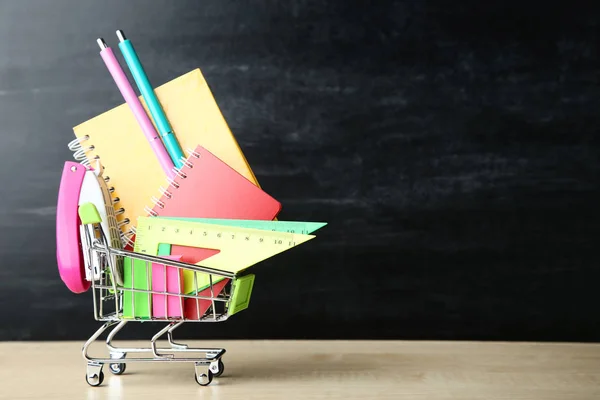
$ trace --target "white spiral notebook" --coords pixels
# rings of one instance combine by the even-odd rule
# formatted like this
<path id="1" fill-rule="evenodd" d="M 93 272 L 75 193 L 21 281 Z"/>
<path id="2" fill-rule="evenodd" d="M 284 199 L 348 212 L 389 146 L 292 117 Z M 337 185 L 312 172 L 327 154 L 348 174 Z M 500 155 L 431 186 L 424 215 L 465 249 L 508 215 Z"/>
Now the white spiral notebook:
<path id="1" fill-rule="evenodd" d="M 78 204 L 90 203 L 94 204 L 101 217 L 102 231 L 111 247 L 119 249 L 122 248 L 122 236 L 117 222 L 116 215 L 124 211 L 120 209 L 115 210 L 112 198 L 106 182 L 103 176 L 103 168 L 98 160 L 93 169 L 89 168 L 86 170 L 80 193 Z M 86 268 L 86 279 L 98 281 L 100 278 L 100 272 L 102 268 L 102 263 L 97 254 L 95 256 L 84 250 L 83 253 L 86 263 L 91 269 Z M 123 262 L 122 257 L 113 256 L 112 261 L 116 269 L 116 273 L 114 277 L 117 284 L 123 285 Z M 84 238 L 86 226 L 80 225 L 80 232 L 82 240 Z M 95 236 L 99 235 L 99 232 L 94 231 Z"/>

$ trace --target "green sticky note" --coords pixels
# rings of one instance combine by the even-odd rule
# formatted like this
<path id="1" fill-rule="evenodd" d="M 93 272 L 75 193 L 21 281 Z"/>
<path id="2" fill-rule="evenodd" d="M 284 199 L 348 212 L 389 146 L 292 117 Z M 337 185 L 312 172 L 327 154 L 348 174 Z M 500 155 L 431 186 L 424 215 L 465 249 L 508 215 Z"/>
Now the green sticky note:
<path id="1" fill-rule="evenodd" d="M 124 275 L 123 314 L 123 318 L 135 318 L 150 319 L 152 308 L 152 297 L 150 293 L 133 292 L 127 289 L 151 290 L 152 284 L 151 280 L 152 266 L 150 262 L 146 263 L 145 261 L 128 257 L 124 257 Z"/>
<path id="2" fill-rule="evenodd" d="M 231 294 L 230 305 L 228 311 L 229 316 L 244 310 L 248 308 L 252 291 L 255 276 L 254 274 L 250 274 L 235 279 L 232 286 L 232 290 Z"/>
<path id="3" fill-rule="evenodd" d="M 157 254 L 158 256 L 171 255 L 171 244 L 160 243 L 159 245 Z"/>

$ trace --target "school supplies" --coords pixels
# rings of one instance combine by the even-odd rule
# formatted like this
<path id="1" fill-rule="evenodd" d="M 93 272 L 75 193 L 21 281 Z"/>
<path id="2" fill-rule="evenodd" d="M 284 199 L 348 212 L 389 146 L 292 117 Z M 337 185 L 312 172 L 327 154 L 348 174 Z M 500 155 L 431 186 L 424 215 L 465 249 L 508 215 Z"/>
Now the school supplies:
<path id="1" fill-rule="evenodd" d="M 162 191 L 162 195 L 159 199 L 153 198 L 155 204 L 152 209 L 147 209 L 149 214 L 155 216 L 219 218 L 270 220 L 276 217 L 281 208 L 281 204 L 269 195 L 242 176 L 202 146 L 197 146 L 170 184 L 168 189 Z M 181 254 L 183 262 L 196 263 L 215 254 L 214 250 L 176 246 L 172 246 L 171 254 Z"/>
<path id="2" fill-rule="evenodd" d="M 180 249 L 199 248 L 215 249 L 219 253 L 195 263 L 197 265 L 238 273 L 253 265 L 270 257 L 312 239 L 314 235 L 309 235 L 244 228 L 153 217 L 139 217 L 134 252 L 158 256 L 160 245 L 169 244 Z M 146 291 L 151 285 L 152 277 L 148 275 L 147 267 L 135 259 L 129 268 L 125 263 L 125 286 Z M 219 282 L 224 277 L 211 277 L 207 274 L 184 271 L 183 293 L 192 293 L 197 294 L 209 287 Z M 124 302 L 124 314 L 129 317 L 145 318 L 150 316 L 150 297 L 144 293 L 130 293 L 136 299 L 133 303 L 128 296 Z M 213 286 L 213 292 L 216 296 L 227 281 L 220 286 Z M 206 310 L 208 305 L 204 300 L 199 300 L 201 311 Z M 186 309 L 190 301 L 185 301 Z M 133 274 L 136 278 L 132 279 Z"/>
<path id="3" fill-rule="evenodd" d="M 170 293 L 183 293 L 183 277 L 182 270 L 177 268 L 167 266 L 163 264 L 156 263 L 152 263 L 152 291 L 162 291 Z M 184 315 L 184 299 L 180 297 L 172 295 L 152 294 L 152 316 L 156 318 L 170 317 L 175 318 L 182 318 Z M 164 257 L 172 260 L 181 261 L 181 255 L 170 255 Z"/>
<path id="4" fill-rule="evenodd" d="M 68 161 L 64 163 L 58 194 L 56 222 L 56 251 L 58 268 L 61 279 L 70 290 L 75 293 L 81 293 L 87 291 L 90 286 L 90 281 L 85 279 L 86 275 L 82 252 L 80 232 L 80 223 L 78 215 L 78 201 L 86 170 L 82 164 Z"/>
<path id="5" fill-rule="evenodd" d="M 212 301 L 207 299 L 193 298 L 186 298 L 184 301 L 184 315 L 186 319 L 193 320 L 197 320 L 201 319 L 212 305 Z M 198 291 L 198 296 L 209 298 L 219 295 L 230 281 L 230 279 L 221 277 L 213 276 L 213 283 L 212 288 L 208 287 Z M 188 276 L 193 276 L 193 273 L 189 273 Z M 184 275 L 188 271 L 183 271 Z"/>
<path id="6" fill-rule="evenodd" d="M 249 307 L 250 298 L 254 283 L 255 278 L 255 274 L 249 274 L 238 278 L 234 281 L 232 291 L 230 305 L 228 312 L 229 316 L 244 310 Z"/>
<path id="7" fill-rule="evenodd" d="M 197 146 L 182 168 L 176 171 L 176 177 L 170 182 L 169 190 L 163 190 L 163 194 L 159 199 L 153 198 L 155 205 L 152 209 L 146 208 L 147 212 L 153 216 L 174 216 L 218 218 L 257 219 L 272 220 L 277 214 L 281 208 L 281 204 L 201 146 Z M 203 246 L 182 246 L 178 243 L 164 242 L 172 245 L 170 254 L 180 254 L 183 262 L 195 264 L 216 254 L 214 248 Z M 134 288 L 139 288 L 134 281 Z M 144 295 L 133 294 L 135 297 Z M 139 248 L 135 244 L 134 249 Z M 158 254 L 155 249 L 154 255 Z M 183 286 L 188 287 L 187 283 Z"/>
<path id="8" fill-rule="evenodd" d="M 168 219 L 227 226 L 272 231 L 305 234 L 310 234 L 326 225 L 326 223 L 316 222 L 292 221 L 277 221 L 255 220 L 231 219 L 205 218 L 171 217 L 161 215 L 160 219 Z M 164 243 L 159 245 L 159 255 L 164 254 L 170 254 L 171 250 L 169 245 Z M 199 251 L 205 250 L 211 252 L 211 256 L 217 253 L 217 250 L 201 249 L 197 250 L 188 248 L 187 250 L 192 252 L 192 257 L 200 252 Z M 200 259 L 188 261 L 195 263 L 202 260 Z M 183 249 L 178 246 L 173 246 L 178 251 Z M 189 285 L 185 287 L 189 291 L 191 289 Z"/>
<path id="9" fill-rule="evenodd" d="M 95 205 L 102 219 L 103 232 L 107 235 L 107 240 L 113 248 L 121 248 L 121 239 L 112 199 L 105 181 L 102 175 L 102 166 L 97 161 L 95 168 L 86 170 L 79 196 L 78 204 L 91 203 Z M 86 270 L 86 279 L 89 280 L 93 279 L 97 281 L 100 277 L 100 260 L 96 258 L 92 258 L 89 262 L 92 268 Z M 113 257 L 113 261 L 117 273 L 114 277 L 117 283 L 123 285 L 123 266 L 121 257 Z M 86 257 L 87 252 L 83 254 Z"/>
<path id="10" fill-rule="evenodd" d="M 189 362 L 195 364 L 195 381 L 202 386 L 210 384 L 214 377 L 218 377 L 224 372 L 224 364 L 222 358 L 226 351 L 224 348 L 197 348 L 174 342 L 172 337 L 173 331 L 183 323 L 191 320 L 171 317 L 152 318 L 153 321 L 165 321 L 169 323 L 153 336 L 150 342 L 150 346 L 131 348 L 118 347 L 112 342 L 113 338 L 131 319 L 124 316 L 119 307 L 123 300 L 124 293 L 133 291 L 125 286 L 121 287 L 113 294 L 106 290 L 106 279 L 99 282 L 92 281 L 92 289 L 95 320 L 105 322 L 88 340 L 84 345 L 82 351 L 84 359 L 87 360 L 86 381 L 91 386 L 100 386 L 104 379 L 103 366 L 109 363 L 109 371 L 117 375 L 124 373 L 126 364 L 138 362 Z M 145 262 L 166 263 L 171 267 L 184 270 L 199 271 L 232 279 L 234 283 L 239 279 L 247 279 L 243 277 L 238 277 L 228 272 L 184 264 L 177 261 L 114 249 L 101 239 L 106 236 L 101 234 L 99 243 L 91 249 L 98 256 L 106 255 L 109 260 L 112 253 L 126 254 L 133 259 Z M 231 291 L 216 296 L 212 295 L 208 298 L 216 305 L 211 312 L 199 321 L 204 322 L 224 322 L 231 316 L 238 301 L 233 302 L 235 295 Z M 88 234 L 96 229 L 102 229 L 100 216 L 93 204 L 87 203 L 79 207 L 78 211 L 82 223 L 91 228 L 84 231 Z M 111 356 L 95 357 L 89 354 L 89 348 L 108 328 L 112 328 L 106 339 L 106 344 Z M 165 333 L 168 337 L 167 347 L 158 347 L 157 342 Z M 104 278 L 109 265 L 105 263 L 102 270 Z M 139 318 L 134 321 L 146 321 L 148 318 Z M 185 296 L 192 298 L 200 298 L 197 296 Z"/>
<path id="11" fill-rule="evenodd" d="M 237 273 L 267 258 L 312 239 L 312 235 L 297 234 L 201 223 L 156 217 L 146 217 L 138 219 L 138 228 L 134 251 L 144 254 L 157 255 L 160 245 L 165 243 L 181 245 L 184 249 L 188 246 L 218 249 L 219 253 L 195 264 L 199 265 Z M 184 271 L 184 293 L 198 293 L 202 296 L 210 296 L 211 282 L 213 295 L 218 295 L 223 288 L 227 284 L 227 280 L 220 277 L 202 273 L 194 273 L 190 271 Z M 186 318 L 191 319 L 201 318 L 211 304 L 210 300 L 186 299 L 185 304 Z M 144 317 L 146 312 L 145 297 L 141 293 L 139 301 L 140 305 L 138 311 L 138 302 L 135 303 L 135 317 Z M 144 287 L 148 278 L 144 271 L 140 271 L 140 288 Z M 127 300 L 124 304 L 127 315 L 131 314 Z"/>
<path id="12" fill-rule="evenodd" d="M 75 159 L 88 166 L 98 158 L 104 167 L 104 177 L 110 177 L 108 184 L 114 199 L 119 199 L 118 206 L 125 211 L 116 217 L 124 236 L 124 243 L 132 245 L 130 241 L 137 217 L 147 215 L 144 207 L 148 205 L 151 197 L 156 195 L 160 187 L 167 184 L 159 163 L 151 148 L 147 144 L 141 128 L 126 103 L 112 109 L 74 127 L 75 138 L 69 145 Z M 193 149 L 200 143 L 205 148 L 255 185 L 259 185 L 246 159 L 228 126 L 200 70 L 196 69 L 154 89 L 155 93 L 183 149 Z"/>
<path id="13" fill-rule="evenodd" d="M 66 163 L 63 169 L 57 209 L 57 260 L 61 278 L 70 290 L 80 293 L 91 287 L 95 319 L 104 323 L 83 346 L 83 356 L 87 362 L 86 382 L 94 387 L 103 383 L 103 366 L 108 363 L 112 374 L 121 375 L 130 362 L 194 362 L 195 381 L 204 387 L 223 373 L 225 348 L 195 348 L 173 341 L 173 331 L 185 322 L 221 322 L 248 308 L 256 276 L 246 272 L 253 265 L 314 238 L 311 233 L 325 226 L 323 222 L 275 221 L 282 204 L 261 189 L 237 143 L 226 124 L 199 70 L 195 70 L 153 90 L 133 47 L 121 31 L 117 31 L 119 45 L 142 96 L 137 98 L 111 50 L 100 38 L 101 55 L 126 102 L 74 128 L 75 138 L 69 145 L 75 159 L 82 163 Z M 149 347 L 123 348 L 112 344 L 113 337 L 128 323 L 135 322 L 168 322 L 152 337 Z M 98 358 L 88 355 L 88 347 L 110 328 L 106 341 L 110 356 Z M 167 334 L 167 345 L 159 347 L 156 341 Z M 146 113 L 151 115 L 160 133 L 160 138 Z"/>
<path id="14" fill-rule="evenodd" d="M 156 156 L 163 170 L 164 174 L 168 177 L 172 177 L 174 165 L 169 156 L 153 125 L 130 84 L 125 74 L 113 53 L 112 49 L 107 46 L 103 39 L 99 38 L 97 41 L 101 49 L 100 55 L 123 97 L 131 110 Z"/>
<path id="15" fill-rule="evenodd" d="M 290 233 L 310 234 L 326 225 L 326 223 L 317 222 L 291 221 L 273 221 L 251 220 L 229 219 L 193 218 L 171 217 L 157 217 L 163 219 L 170 219 L 226 226 L 238 227 Z M 184 299 L 186 318 L 191 319 L 201 318 L 211 305 L 211 300 Z M 222 289 L 229 282 L 228 278 L 221 281 L 214 279 L 213 284 L 213 293 L 219 294 Z M 169 254 L 170 250 L 170 246 L 165 244 L 159 244 L 158 254 Z M 249 298 L 243 302 L 244 306 L 238 305 L 231 310 L 241 310 L 246 308 Z M 188 276 L 187 283 L 187 293 L 193 293 L 193 287 Z M 202 296 L 210 296 L 210 289 L 205 289 L 198 292 Z M 243 290 L 239 283 L 235 294 L 237 299 L 241 298 L 239 293 Z M 249 287 L 251 291 L 251 285 L 248 281 Z M 249 293 L 244 294 L 249 297 Z"/>
<path id="16" fill-rule="evenodd" d="M 244 310 L 248 307 L 255 278 L 255 274 L 247 274 L 234 280 L 231 290 L 231 298 L 229 303 L 229 307 L 226 315 L 230 316 Z M 185 301 L 185 310 L 184 314 L 186 319 L 191 320 L 199 320 L 206 316 L 205 314 L 214 303 L 210 300 L 202 300 L 198 298 L 193 299 L 187 298 Z M 224 279 L 216 283 L 213 283 L 212 287 L 207 288 L 199 292 L 199 296 L 213 298 L 217 293 L 221 293 L 226 285 L 230 280 Z M 222 313 L 213 307 L 212 312 L 215 315 Z"/>
<path id="17" fill-rule="evenodd" d="M 172 295 L 151 294 L 144 292 L 150 289 L 154 291 L 166 291 L 173 294 L 183 293 L 183 279 L 182 270 L 159 263 L 149 263 L 130 257 L 124 257 L 124 287 L 131 289 L 123 294 L 123 318 L 139 318 L 148 319 L 152 317 L 183 317 L 183 299 Z M 181 255 L 161 255 L 161 257 L 172 260 L 181 261 Z"/>
<path id="18" fill-rule="evenodd" d="M 313 239 L 315 235 L 310 235 L 226 226 L 152 217 L 139 217 L 134 251 L 142 254 L 157 255 L 159 243 L 168 243 L 177 245 L 218 249 L 220 253 L 196 263 L 197 265 L 234 273 L 238 273 L 261 261 Z M 192 291 L 196 290 L 210 284 L 208 274 L 198 273 L 196 278 L 188 276 L 184 273 L 185 287 L 192 281 Z"/>
<path id="19" fill-rule="evenodd" d="M 162 216 L 159 218 L 168 219 L 173 219 L 186 221 L 203 223 L 219 225 L 234 226 L 246 228 L 265 230 L 281 232 L 308 234 L 312 233 L 328 224 L 324 222 L 287 221 L 246 220 L 238 219 L 199 218 L 173 217 L 166 217 Z"/>
<path id="20" fill-rule="evenodd" d="M 177 168 L 181 168 L 185 157 L 176 139 L 172 129 L 164 112 L 156 96 L 144 69 L 130 40 L 126 38 L 122 30 L 117 30 L 116 33 L 119 40 L 119 47 L 138 88 L 142 95 L 149 109 L 150 113 L 168 153 L 172 161 Z"/>
<path id="21" fill-rule="evenodd" d="M 132 318 L 136 317 L 144 319 L 150 319 L 152 310 L 152 296 L 148 291 L 152 289 L 151 278 L 152 271 L 150 265 L 142 260 L 130 257 L 124 257 L 124 288 L 129 288 L 137 290 L 125 290 L 123 294 L 123 318 Z"/>

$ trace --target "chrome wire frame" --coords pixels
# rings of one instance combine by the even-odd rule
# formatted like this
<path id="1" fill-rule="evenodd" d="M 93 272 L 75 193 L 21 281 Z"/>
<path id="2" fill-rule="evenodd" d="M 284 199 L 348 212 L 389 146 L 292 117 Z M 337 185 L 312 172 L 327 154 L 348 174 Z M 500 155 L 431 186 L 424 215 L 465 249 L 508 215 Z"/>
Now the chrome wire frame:
<path id="1" fill-rule="evenodd" d="M 228 318 L 227 311 L 229 307 L 230 297 L 226 289 L 215 296 L 213 275 L 226 279 L 235 280 L 235 274 L 230 272 L 186 263 L 155 256 L 109 247 L 104 233 L 101 226 L 97 227 L 100 233 L 99 237 L 95 237 L 93 228 L 88 224 L 83 242 L 84 260 L 97 259 L 103 267 L 98 281 L 92 279 L 91 286 L 93 291 L 94 313 L 95 319 L 99 321 L 112 321 L 125 319 L 129 321 L 180 322 L 222 322 Z M 163 295 L 166 311 L 168 297 L 178 297 L 180 304 L 186 299 L 194 299 L 198 306 L 199 300 L 211 301 L 210 314 L 196 315 L 196 318 L 172 317 L 155 317 L 149 318 L 127 317 L 123 316 L 123 300 L 125 292 L 146 294 L 148 301 L 148 309 L 152 309 L 151 295 Z M 194 286 L 193 294 L 188 294 L 167 291 L 166 283 L 167 279 L 167 268 L 174 268 L 193 272 Z M 125 257 L 131 260 L 131 287 L 120 286 L 110 277 L 117 273 L 114 264 L 116 257 Z M 148 289 L 133 288 L 133 283 L 135 279 L 135 268 L 133 268 L 133 260 L 144 261 Z M 160 291 L 151 289 L 150 277 L 152 273 L 151 263 L 163 267 L 165 290 Z M 197 273 L 208 275 L 208 286 L 199 290 Z M 108 301 L 114 301 L 114 311 L 106 313 L 104 305 Z M 223 305 L 223 312 L 217 312 L 216 306 L 217 302 Z M 135 316 L 135 302 L 132 301 L 131 313 Z M 208 289 L 210 290 L 210 296 L 198 294 Z M 85 268 L 92 268 L 88 263 Z M 177 274 L 180 280 L 181 275 Z"/>
<path id="2" fill-rule="evenodd" d="M 125 362 L 155 362 L 159 361 L 182 362 L 193 362 L 199 365 L 209 365 L 214 362 L 219 361 L 226 351 L 224 348 L 197 348 L 184 347 L 156 348 L 156 340 L 169 330 L 176 324 L 180 324 L 184 322 L 175 323 L 171 323 L 161 330 L 152 338 L 150 347 L 114 347 L 111 342 L 114 338 L 114 336 L 129 321 L 110 321 L 104 323 L 88 340 L 84 345 L 82 349 L 82 354 L 85 360 L 92 364 L 116 363 L 114 361 Z M 104 332 L 116 325 L 109 334 L 106 340 L 106 345 L 110 352 L 110 358 L 101 358 L 93 357 L 88 354 L 89 348 Z M 179 357 L 175 357 L 175 352 L 196 353 L 204 353 L 205 357 L 201 358 Z M 128 353 L 148 353 L 152 351 L 153 357 L 149 357 L 125 358 Z"/>
<path id="3" fill-rule="evenodd" d="M 201 374 L 201 368 L 208 366 L 209 370 L 217 373 L 221 357 L 227 352 L 224 348 L 192 348 L 185 344 L 176 343 L 173 339 L 173 331 L 186 322 L 221 322 L 227 320 L 230 296 L 225 289 L 216 295 L 213 290 L 213 275 L 233 281 L 236 275 L 229 272 L 176 261 L 164 258 L 110 247 L 101 225 L 84 225 L 82 239 L 82 247 L 86 268 L 92 268 L 92 260 L 102 266 L 98 280 L 91 279 L 91 287 L 93 292 L 94 318 L 105 323 L 87 340 L 82 349 L 82 355 L 88 364 L 86 378 L 93 387 L 102 382 L 102 364 L 118 365 L 133 362 L 195 362 L 197 380 L 200 375 L 206 378 L 206 374 Z M 117 334 L 128 323 L 133 321 L 146 322 L 167 322 L 166 326 L 158 331 L 151 339 L 149 347 L 117 347 L 112 342 Z M 150 318 L 125 317 L 122 312 L 125 292 L 135 293 L 143 293 L 149 298 L 149 310 L 153 310 L 150 301 L 152 295 L 163 295 L 165 303 L 164 317 Z M 139 289 L 132 287 L 119 286 L 111 276 L 117 273 L 115 262 L 116 257 L 126 257 L 131 259 L 131 281 L 134 282 L 134 272 L 133 260 L 144 260 L 148 281 L 147 289 Z M 194 279 L 194 294 L 167 292 L 167 268 L 192 271 Z M 98 358 L 89 355 L 89 348 L 104 332 L 109 332 L 105 343 L 111 357 Z M 164 291 L 152 290 L 149 279 L 152 271 L 150 263 L 157 264 L 164 268 Z M 167 296 L 177 297 L 181 306 L 181 317 L 169 317 L 167 310 Z M 197 314 L 195 319 L 186 318 L 183 308 L 183 299 L 195 299 Z M 209 286 L 201 290 L 210 289 L 210 296 L 201 296 L 196 273 L 208 274 Z M 201 316 L 199 304 L 200 300 L 212 302 L 208 310 Z M 156 341 L 166 334 L 169 347 L 157 347 Z M 127 353 L 152 353 L 145 357 L 127 357 Z M 180 357 L 188 353 L 203 354 L 203 357 Z M 114 303 L 114 311 L 106 311 L 106 303 Z M 132 301 L 131 313 L 135 316 L 135 301 Z M 217 304 L 221 305 L 222 310 L 217 311 Z M 178 279 L 182 278 L 178 270 Z"/>

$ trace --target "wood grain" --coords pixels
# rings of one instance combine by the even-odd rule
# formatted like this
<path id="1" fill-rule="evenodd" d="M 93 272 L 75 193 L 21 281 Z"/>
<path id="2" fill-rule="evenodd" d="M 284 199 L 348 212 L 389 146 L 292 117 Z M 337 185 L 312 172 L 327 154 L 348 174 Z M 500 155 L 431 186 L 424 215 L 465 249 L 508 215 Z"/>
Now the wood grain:
<path id="1" fill-rule="evenodd" d="M 107 398 L 182 399 L 198 398 L 211 399 L 413 399 L 564 400 L 588 400 L 600 397 L 600 345 L 586 344 L 491 343 L 468 342 L 333 341 L 222 341 L 201 343 L 205 345 L 226 347 L 225 373 L 208 387 L 201 387 L 194 382 L 194 365 L 186 363 L 161 364 L 131 363 L 123 376 L 114 376 L 104 367 L 105 381 L 101 387 L 91 388 L 84 380 L 85 364 L 80 354 L 82 342 L 16 343 L 0 342 L 0 383 L 0 399 L 103 399 Z M 102 355 L 103 344 L 97 344 L 91 354 Z"/>

